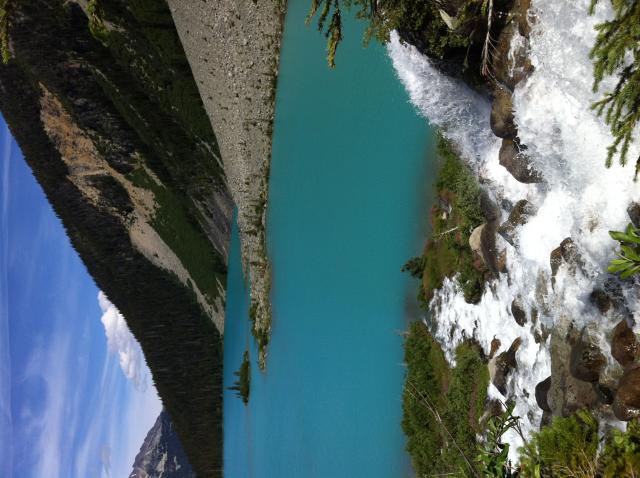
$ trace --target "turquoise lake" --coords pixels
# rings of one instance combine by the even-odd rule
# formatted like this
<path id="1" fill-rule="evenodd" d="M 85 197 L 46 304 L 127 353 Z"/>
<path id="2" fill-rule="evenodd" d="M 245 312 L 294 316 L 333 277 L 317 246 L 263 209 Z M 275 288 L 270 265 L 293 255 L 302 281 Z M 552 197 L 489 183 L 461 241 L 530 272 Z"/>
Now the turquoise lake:
<path id="1" fill-rule="evenodd" d="M 412 475 L 401 426 L 401 396 L 404 373 L 401 331 L 417 316 L 415 301 L 417 282 L 399 271 L 407 259 L 421 252 L 428 220 L 433 170 L 433 134 L 425 120 L 414 111 L 383 47 L 373 43 L 366 49 L 361 44 L 362 25 L 344 18 L 344 40 L 338 51 L 336 70 L 330 70 L 325 61 L 325 37 L 304 24 L 309 0 L 290 0 L 288 4 L 277 96 L 268 216 L 268 248 L 273 267 L 273 326 L 265 373 L 256 367 L 256 348 L 250 333 L 247 292 L 241 271 L 237 230 L 233 232 L 228 283 L 225 333 L 225 388 L 233 383 L 245 349 L 250 349 L 252 360 L 251 396 L 247 407 L 228 389 L 224 395 L 225 471 L 226 478 L 400 478 Z"/>

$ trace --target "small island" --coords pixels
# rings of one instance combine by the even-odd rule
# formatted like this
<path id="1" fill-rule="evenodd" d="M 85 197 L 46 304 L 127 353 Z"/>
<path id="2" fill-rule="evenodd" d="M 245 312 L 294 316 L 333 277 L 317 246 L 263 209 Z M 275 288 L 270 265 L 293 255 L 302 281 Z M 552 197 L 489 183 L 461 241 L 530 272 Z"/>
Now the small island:
<path id="1" fill-rule="evenodd" d="M 233 374 L 239 378 L 234 382 L 233 386 L 229 387 L 229 390 L 234 390 L 239 398 L 241 398 L 244 404 L 247 405 L 249 400 L 250 388 L 250 371 L 251 369 L 249 353 L 246 349 L 243 356 L 243 360 L 238 370 Z"/>

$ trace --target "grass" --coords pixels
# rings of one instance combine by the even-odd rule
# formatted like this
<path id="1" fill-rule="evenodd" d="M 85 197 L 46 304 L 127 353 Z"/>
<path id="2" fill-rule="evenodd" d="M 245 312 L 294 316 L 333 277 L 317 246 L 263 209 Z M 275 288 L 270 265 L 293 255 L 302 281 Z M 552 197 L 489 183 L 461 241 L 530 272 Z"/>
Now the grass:
<path id="1" fill-rule="evenodd" d="M 431 211 L 432 235 L 428 241 L 421 257 L 413 258 L 404 266 L 404 270 L 421 279 L 419 298 L 421 304 L 426 308 L 435 291 L 442 286 L 444 279 L 456 275 L 467 302 L 476 303 L 480 300 L 487 274 L 481 261 L 475 258 L 468 242 L 471 231 L 485 221 L 481 208 L 481 190 L 472 173 L 459 157 L 451 144 L 440 134 L 438 138 L 437 151 L 441 165 L 436 183 L 437 199 Z"/>
<path id="2" fill-rule="evenodd" d="M 403 395 L 403 417 L 402 426 L 407 438 L 407 449 L 417 476 L 430 476 L 449 473 L 459 476 L 466 476 L 471 473 L 470 466 L 475 470 L 474 460 L 477 447 L 476 435 L 481 431 L 479 420 L 484 412 L 489 375 L 485 359 L 478 345 L 467 341 L 456 349 L 456 367 L 452 369 L 446 360 L 442 349 L 422 322 L 414 322 L 409 328 L 404 345 L 407 370 Z"/>

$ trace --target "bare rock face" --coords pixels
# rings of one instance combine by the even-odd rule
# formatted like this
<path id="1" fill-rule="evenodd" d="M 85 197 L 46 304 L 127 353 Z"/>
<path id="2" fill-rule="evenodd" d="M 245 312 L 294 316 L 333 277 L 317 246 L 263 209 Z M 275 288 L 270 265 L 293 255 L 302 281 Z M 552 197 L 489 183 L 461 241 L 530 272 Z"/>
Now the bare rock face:
<path id="1" fill-rule="evenodd" d="M 637 360 L 640 355 L 640 345 L 636 336 L 632 329 L 629 326 L 626 320 L 623 320 L 618 323 L 614 329 L 611 345 L 611 352 L 614 358 L 624 367 L 628 367 L 636 363 Z"/>
<path id="2" fill-rule="evenodd" d="M 517 141 L 513 139 L 503 139 L 499 154 L 499 163 L 508 170 L 511 175 L 518 181 L 524 183 L 539 183 L 543 181 L 543 177 L 541 173 L 535 170 L 532 166 L 530 158 L 526 153 L 526 147 L 522 145 Z"/>
<path id="3" fill-rule="evenodd" d="M 571 374 L 576 378 L 588 382 L 598 382 L 602 370 L 606 364 L 606 360 L 594 338 L 585 327 L 581 333 L 579 338 L 572 349 L 570 359 L 570 366 Z"/>
<path id="4" fill-rule="evenodd" d="M 524 199 L 517 202 L 511 211 L 507 220 L 502 224 L 500 226 L 497 231 L 507 242 L 516 247 L 516 235 L 518 227 L 527 223 L 531 217 L 537 213 L 536 208 Z"/>
<path id="5" fill-rule="evenodd" d="M 490 125 L 493 132 L 497 137 L 510 139 L 514 139 L 517 135 L 517 128 L 515 124 L 512 99 L 512 95 L 510 91 L 503 87 L 497 87 L 494 92 L 494 96 L 490 118 Z"/>
<path id="6" fill-rule="evenodd" d="M 492 382 L 497 389 L 506 397 L 506 387 L 508 378 L 510 374 L 517 366 L 516 354 L 523 340 L 518 336 L 507 351 L 500 354 L 491 362 L 493 362 L 490 366 L 490 373 L 492 376 Z"/>
<path id="7" fill-rule="evenodd" d="M 160 415 L 148 433 L 135 459 L 132 471 L 128 478 L 196 478 L 169 416 L 163 409 Z"/>
<path id="8" fill-rule="evenodd" d="M 615 414 L 618 419 L 626 421 L 630 420 L 634 418 L 640 417 L 640 367 L 636 367 L 627 369 L 620 380 L 618 390 L 613 405 L 613 409 Z"/>
<path id="9" fill-rule="evenodd" d="M 548 412 L 552 411 L 549 405 L 548 400 L 548 394 L 551 384 L 551 375 L 544 380 L 540 382 L 536 385 L 535 391 L 535 395 L 536 401 L 538 405 L 543 411 Z"/>

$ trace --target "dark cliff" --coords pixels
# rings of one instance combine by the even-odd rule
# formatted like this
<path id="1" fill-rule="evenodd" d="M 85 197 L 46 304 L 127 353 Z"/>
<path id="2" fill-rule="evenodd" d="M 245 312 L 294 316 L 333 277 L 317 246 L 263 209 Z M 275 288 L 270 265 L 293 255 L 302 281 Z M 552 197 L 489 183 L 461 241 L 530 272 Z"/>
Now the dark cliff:
<path id="1" fill-rule="evenodd" d="M 34 0 L 27 2 L 8 0 L 0 17 L 0 33 L 9 61 L 0 67 L 0 108 L 35 175 L 65 227 L 71 241 L 95 281 L 123 313 L 132 332 L 140 342 L 164 406 L 170 414 L 193 468 L 201 478 L 222 476 L 222 342 L 226 261 L 232 204 L 219 163 L 217 144 L 201 102 L 165 2 L 133 0 L 90 1 Z"/>
<path id="2" fill-rule="evenodd" d="M 171 420 L 167 412 L 163 410 L 153 426 L 148 433 L 134 462 L 132 471 L 128 478 L 196 478 L 182 447 Z"/>

